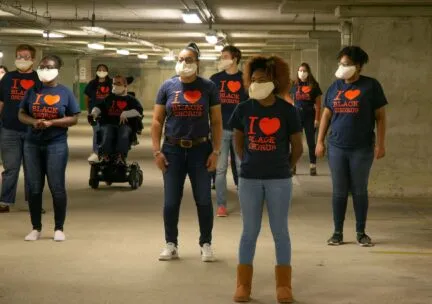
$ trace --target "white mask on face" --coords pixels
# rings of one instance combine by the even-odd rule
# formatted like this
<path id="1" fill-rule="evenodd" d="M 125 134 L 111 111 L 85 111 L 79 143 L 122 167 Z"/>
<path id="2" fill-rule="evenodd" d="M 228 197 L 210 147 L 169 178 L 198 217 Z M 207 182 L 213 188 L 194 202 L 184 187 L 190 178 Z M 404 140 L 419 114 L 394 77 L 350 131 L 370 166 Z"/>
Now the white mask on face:
<path id="1" fill-rule="evenodd" d="M 275 88 L 274 84 L 275 83 L 271 82 L 259 83 L 255 82 L 250 85 L 249 90 L 249 94 L 250 98 L 258 100 L 262 100 L 268 97 L 272 93 Z"/>
<path id="2" fill-rule="evenodd" d="M 126 90 L 124 86 L 118 85 L 113 85 L 112 93 L 116 95 L 126 95 Z"/>
<path id="3" fill-rule="evenodd" d="M 20 59 L 18 61 L 18 58 L 15 62 L 15 66 L 16 66 L 18 70 L 23 71 L 28 71 L 31 67 L 33 65 L 33 61 L 30 60 L 28 61 Z"/>
<path id="4" fill-rule="evenodd" d="M 177 62 L 175 69 L 178 76 L 188 77 L 193 75 L 196 74 L 198 67 L 196 63 L 187 64 L 184 60 L 183 62 Z"/>
<path id="5" fill-rule="evenodd" d="M 108 72 L 104 71 L 97 71 L 96 73 L 99 78 L 105 78 L 108 74 Z"/>
<path id="6" fill-rule="evenodd" d="M 59 74 L 59 70 L 57 69 L 38 69 L 37 72 L 40 81 L 45 82 L 50 82 L 55 79 L 58 75 Z"/>
<path id="7" fill-rule="evenodd" d="M 346 80 L 352 78 L 356 71 L 356 66 L 346 66 L 340 65 L 336 72 L 335 71 L 335 75 L 337 78 Z"/>
<path id="8" fill-rule="evenodd" d="M 227 70 L 228 69 L 233 65 L 234 61 L 231 59 L 223 59 L 219 61 L 218 66 L 219 71 Z"/>
<path id="9" fill-rule="evenodd" d="M 304 81 L 306 80 L 308 76 L 308 72 L 304 71 L 298 71 L 298 76 L 300 80 Z"/>

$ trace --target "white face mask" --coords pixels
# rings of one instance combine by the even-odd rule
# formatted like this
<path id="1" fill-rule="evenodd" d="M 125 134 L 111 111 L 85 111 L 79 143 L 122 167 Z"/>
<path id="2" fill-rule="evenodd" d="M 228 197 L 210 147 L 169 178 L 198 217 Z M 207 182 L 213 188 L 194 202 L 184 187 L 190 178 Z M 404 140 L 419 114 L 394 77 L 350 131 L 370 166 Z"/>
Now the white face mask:
<path id="1" fill-rule="evenodd" d="M 231 59 L 223 59 L 219 61 L 218 66 L 219 71 L 227 70 L 228 69 L 233 65 L 234 61 Z"/>
<path id="2" fill-rule="evenodd" d="M 124 86 L 118 85 L 113 85 L 112 93 L 116 95 L 127 95 L 125 94 L 126 92 L 126 88 Z"/>
<path id="3" fill-rule="evenodd" d="M 105 78 L 108 74 L 108 72 L 104 71 L 97 71 L 96 73 L 99 78 Z"/>
<path id="4" fill-rule="evenodd" d="M 0 81 L 6 73 L 4 72 L 0 72 Z"/>
<path id="5" fill-rule="evenodd" d="M 15 66 L 16 66 L 18 70 L 23 71 L 27 71 L 32 67 L 33 63 L 34 62 L 30 60 L 28 61 L 20 59 L 19 61 L 18 58 L 15 62 Z"/>
<path id="6" fill-rule="evenodd" d="M 356 66 L 346 66 L 340 65 L 336 72 L 335 71 L 335 75 L 337 78 L 346 80 L 352 78 L 356 71 Z"/>
<path id="7" fill-rule="evenodd" d="M 58 75 L 59 74 L 59 70 L 57 69 L 38 69 L 37 72 L 40 81 L 45 82 L 50 82 L 55 79 Z"/>
<path id="8" fill-rule="evenodd" d="M 250 98 L 258 100 L 262 100 L 268 97 L 272 93 L 275 88 L 274 84 L 273 82 L 269 82 L 261 83 L 253 82 L 249 88 L 249 94 Z"/>
<path id="9" fill-rule="evenodd" d="M 196 63 L 187 64 L 184 60 L 183 62 L 177 62 L 175 69 L 178 76 L 188 77 L 193 75 L 196 74 L 197 70 L 198 67 Z"/>
<path id="10" fill-rule="evenodd" d="M 306 80 L 308 76 L 308 72 L 304 71 L 298 71 L 298 76 L 300 80 L 304 81 Z"/>

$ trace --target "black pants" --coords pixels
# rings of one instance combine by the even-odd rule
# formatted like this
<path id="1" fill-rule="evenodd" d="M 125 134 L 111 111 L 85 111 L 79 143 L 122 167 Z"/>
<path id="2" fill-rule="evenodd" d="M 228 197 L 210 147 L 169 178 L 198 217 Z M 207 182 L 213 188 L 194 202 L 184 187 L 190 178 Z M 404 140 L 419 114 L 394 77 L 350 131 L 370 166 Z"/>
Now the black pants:
<path id="1" fill-rule="evenodd" d="M 316 142 L 315 138 L 316 130 L 314 123 L 315 119 L 315 109 L 313 108 L 298 108 L 299 115 L 300 117 L 301 125 L 304 130 L 306 135 L 306 139 L 308 147 L 309 153 L 309 159 L 311 164 L 316 164 L 316 156 L 315 154 Z"/>

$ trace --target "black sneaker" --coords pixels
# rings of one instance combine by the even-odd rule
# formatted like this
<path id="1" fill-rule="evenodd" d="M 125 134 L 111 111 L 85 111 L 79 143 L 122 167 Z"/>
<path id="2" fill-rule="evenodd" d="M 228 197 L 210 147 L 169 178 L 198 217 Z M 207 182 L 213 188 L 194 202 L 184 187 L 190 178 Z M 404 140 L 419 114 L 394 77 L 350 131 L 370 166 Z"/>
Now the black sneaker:
<path id="1" fill-rule="evenodd" d="M 329 240 L 327 241 L 328 245 L 335 246 L 337 246 L 343 244 L 343 235 L 344 234 L 335 232 Z"/>
<path id="2" fill-rule="evenodd" d="M 357 241 L 360 246 L 365 247 L 370 247 L 374 246 L 371 239 L 367 234 L 363 233 L 357 233 Z"/>
<path id="3" fill-rule="evenodd" d="M 315 166 L 314 168 L 310 168 L 310 175 L 312 176 L 316 176 L 317 174 L 317 170 Z"/>
<path id="4" fill-rule="evenodd" d="M 10 208 L 8 204 L 7 206 L 6 204 L 4 205 L 0 205 L 0 213 L 8 213 L 10 212 Z"/>

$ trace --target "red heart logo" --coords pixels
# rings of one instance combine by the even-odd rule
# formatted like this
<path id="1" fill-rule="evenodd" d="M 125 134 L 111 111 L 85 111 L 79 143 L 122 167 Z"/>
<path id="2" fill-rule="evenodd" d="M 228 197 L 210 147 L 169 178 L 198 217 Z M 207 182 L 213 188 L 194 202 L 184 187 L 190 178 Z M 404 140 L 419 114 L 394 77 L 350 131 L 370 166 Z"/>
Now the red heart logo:
<path id="1" fill-rule="evenodd" d="M 234 93 L 240 90 L 241 86 L 241 83 L 238 81 L 228 81 L 227 85 L 229 90 Z"/>
<path id="2" fill-rule="evenodd" d="M 44 97 L 44 101 L 47 105 L 51 106 L 58 103 L 60 100 L 60 96 L 58 95 L 47 95 Z"/>
<path id="3" fill-rule="evenodd" d="M 259 125 L 260 128 L 264 134 L 268 136 L 273 134 L 277 132 L 279 130 L 280 126 L 280 120 L 277 118 L 264 118 L 260 120 Z"/>
<path id="4" fill-rule="evenodd" d="M 312 87 L 308 86 L 302 86 L 301 90 L 302 90 L 303 93 L 310 93 L 312 91 Z"/>
<path id="5" fill-rule="evenodd" d="M 108 93 L 109 91 L 109 87 L 103 86 L 104 87 L 100 87 L 100 92 L 104 93 Z"/>
<path id="6" fill-rule="evenodd" d="M 33 80 L 30 80 L 22 79 L 20 82 L 21 87 L 26 90 L 27 90 L 34 86 L 34 84 L 35 84 Z"/>
<path id="7" fill-rule="evenodd" d="M 126 101 L 122 101 L 118 100 L 120 101 L 116 101 L 117 107 L 121 110 L 125 109 L 127 105 L 127 102 Z"/>
<path id="8" fill-rule="evenodd" d="M 192 104 L 194 104 L 199 101 L 202 95 L 200 91 L 196 90 L 194 91 L 185 91 L 184 93 L 184 97 L 186 101 Z"/>
<path id="9" fill-rule="evenodd" d="M 349 90 L 344 93 L 345 97 L 349 99 L 350 100 L 352 100 L 359 96 L 361 93 L 361 91 L 357 89 L 355 90 Z"/>

